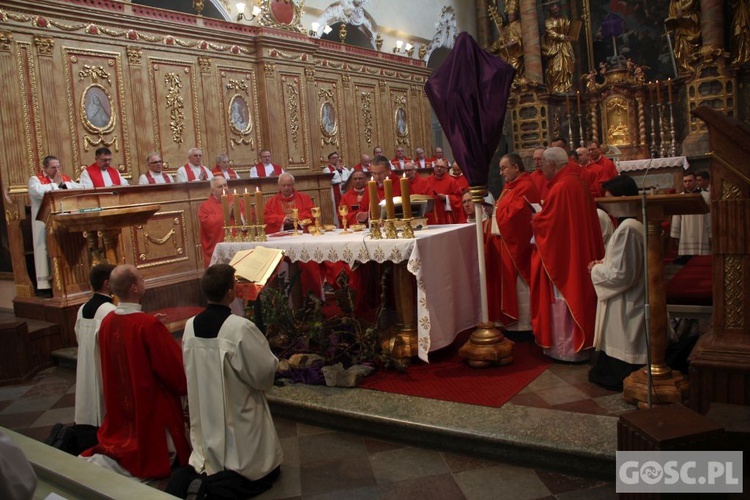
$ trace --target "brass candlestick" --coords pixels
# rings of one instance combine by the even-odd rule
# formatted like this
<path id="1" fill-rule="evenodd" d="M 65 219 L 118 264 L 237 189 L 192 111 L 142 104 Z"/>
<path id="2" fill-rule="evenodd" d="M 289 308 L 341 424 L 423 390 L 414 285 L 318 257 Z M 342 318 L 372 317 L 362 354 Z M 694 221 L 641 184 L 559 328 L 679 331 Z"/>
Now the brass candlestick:
<path id="1" fill-rule="evenodd" d="M 406 239 L 410 239 L 414 238 L 414 233 L 411 223 L 412 225 L 413 218 L 406 218 L 404 219 L 403 220 L 403 229 L 402 238 Z"/>
<path id="2" fill-rule="evenodd" d="M 231 226 L 223 226 L 224 230 L 224 241 L 227 242 L 231 242 L 232 240 Z"/>
<path id="3" fill-rule="evenodd" d="M 370 225 L 370 235 L 371 239 L 382 239 L 382 234 L 380 228 L 381 221 L 379 220 L 371 220 Z"/>
<path id="4" fill-rule="evenodd" d="M 242 241 L 246 242 L 250 242 L 255 241 L 254 226 L 245 224 L 247 225 L 243 225 L 242 230 Z"/>
<path id="5" fill-rule="evenodd" d="M 350 233 L 348 232 L 347 228 L 348 223 L 347 216 L 349 212 L 349 207 L 346 205 L 342 205 L 338 207 L 339 216 L 341 217 L 341 221 L 343 228 L 343 233 Z"/>
<path id="6" fill-rule="evenodd" d="M 386 223 L 385 230 L 385 237 L 388 239 L 397 239 L 398 237 L 396 228 L 395 223 L 395 219 L 388 219 L 384 222 Z"/>
<path id="7" fill-rule="evenodd" d="M 258 225 L 251 226 L 254 228 L 255 233 L 255 237 L 254 241 L 262 242 L 267 241 L 267 237 L 265 231 L 266 224 L 260 224 Z"/>

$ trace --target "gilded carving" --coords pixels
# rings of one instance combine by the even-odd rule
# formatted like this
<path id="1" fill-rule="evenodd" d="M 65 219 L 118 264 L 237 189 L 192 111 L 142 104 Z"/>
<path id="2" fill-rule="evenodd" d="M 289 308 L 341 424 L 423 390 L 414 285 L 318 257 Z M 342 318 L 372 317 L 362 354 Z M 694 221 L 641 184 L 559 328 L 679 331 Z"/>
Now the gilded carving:
<path id="1" fill-rule="evenodd" d="M 0 50 L 5 51 L 10 51 L 10 47 L 13 40 L 13 36 L 11 32 L 0 32 Z"/>
<path id="2" fill-rule="evenodd" d="M 364 127 L 363 131 L 365 139 L 368 144 L 372 144 L 373 126 L 372 97 L 372 92 L 360 92 L 360 99 L 362 106 L 361 110 Z"/>
<path id="3" fill-rule="evenodd" d="M 138 65 L 141 63 L 142 55 L 142 49 L 138 47 L 127 47 L 126 52 L 128 59 L 129 63 L 134 65 Z"/>
<path id="4" fill-rule="evenodd" d="M 22 97 L 21 102 L 24 120 L 23 122 L 25 143 L 27 159 L 27 171 L 23 178 L 27 178 L 37 172 L 37 159 L 43 157 L 44 153 L 42 149 L 44 142 L 42 138 L 42 128 L 39 112 L 38 94 L 36 79 L 35 59 L 32 57 L 30 43 L 26 42 L 18 42 L 16 46 L 17 70 Z M 35 155 L 34 148 L 35 144 L 37 150 Z M 31 102 L 31 107 L 27 104 Z M 36 138 L 36 144 L 33 143 Z"/>
<path id="5" fill-rule="evenodd" d="M 629 109 L 627 100 L 620 96 L 614 96 L 605 101 L 606 131 L 606 143 L 613 145 L 628 145 L 633 142 L 630 137 L 631 132 L 629 122 Z"/>
<path id="6" fill-rule="evenodd" d="M 742 199 L 742 193 L 740 189 L 734 184 L 724 178 L 721 185 L 721 200 Z"/>
<path id="7" fill-rule="evenodd" d="M 111 85 L 111 78 L 108 72 L 101 66 L 97 66 L 83 65 L 82 69 L 78 71 L 79 81 L 83 81 L 85 77 L 90 77 L 94 83 L 97 83 L 99 79 L 106 80 L 109 85 Z"/>
<path id="8" fill-rule="evenodd" d="M 61 30 L 70 32 L 82 30 L 87 28 L 92 25 L 80 24 L 72 25 L 61 23 L 50 19 L 49 24 Z M 37 19 L 37 25 L 39 22 Z"/>
<path id="9" fill-rule="evenodd" d="M 275 78 L 275 71 L 276 69 L 275 64 L 271 63 L 265 63 L 263 67 L 265 74 L 267 78 L 271 79 Z"/>
<path id="10" fill-rule="evenodd" d="M 55 41 L 52 38 L 42 37 L 38 35 L 35 35 L 33 40 L 37 50 L 38 55 L 42 55 L 47 56 L 51 55 L 54 48 Z"/>
<path id="11" fill-rule="evenodd" d="M 175 143 L 180 144 L 183 142 L 183 133 L 185 125 L 184 106 L 184 99 L 181 94 L 182 87 L 182 83 L 178 74 L 174 72 L 170 72 L 165 75 L 165 88 L 167 92 L 166 101 L 166 107 L 170 112 L 170 129 L 172 133 L 172 138 Z"/>
<path id="12" fill-rule="evenodd" d="M 186 243 L 185 239 L 186 231 L 183 211 L 173 211 L 171 212 L 159 212 L 150 220 L 146 226 L 140 225 L 131 227 L 132 255 L 137 257 L 137 267 L 144 268 L 184 261 L 190 258 L 186 254 Z M 152 234 L 154 231 L 162 233 L 162 236 L 156 236 Z"/>
<path id="13" fill-rule="evenodd" d="M 299 104 L 299 91 L 296 84 L 296 81 L 286 82 L 286 105 L 289 118 L 289 129 L 292 140 L 296 146 L 299 141 L 300 127 Z"/>
<path id="14" fill-rule="evenodd" d="M 344 74 L 341 76 L 343 85 L 348 88 L 350 85 L 351 81 L 351 77 L 348 74 Z"/>
<path id="15" fill-rule="evenodd" d="M 727 328 L 742 328 L 745 326 L 744 319 L 744 306 L 746 299 L 743 293 L 743 285 L 746 279 L 743 275 L 742 256 L 738 255 L 724 255 L 724 278 L 725 300 L 725 319 Z"/>
<path id="16" fill-rule="evenodd" d="M 307 32 L 301 22 L 304 4 L 304 0 L 283 0 L 279 1 L 275 0 L 259 0 L 258 4 L 261 9 L 261 13 L 257 19 L 258 26 L 269 26 L 279 29 L 302 33 Z"/>
<path id="17" fill-rule="evenodd" d="M 240 91 L 247 95 L 248 95 L 248 86 L 244 81 L 235 79 L 230 79 L 226 85 L 227 90 L 231 90 Z"/>
<path id="18" fill-rule="evenodd" d="M 307 67 L 306 69 L 305 67 L 305 75 L 308 81 L 313 82 L 315 82 L 315 69 L 311 67 Z"/>
<path id="19" fill-rule="evenodd" d="M 198 62 L 200 69 L 201 73 L 206 73 L 210 72 L 211 68 L 211 59 L 207 57 L 198 57 Z"/>

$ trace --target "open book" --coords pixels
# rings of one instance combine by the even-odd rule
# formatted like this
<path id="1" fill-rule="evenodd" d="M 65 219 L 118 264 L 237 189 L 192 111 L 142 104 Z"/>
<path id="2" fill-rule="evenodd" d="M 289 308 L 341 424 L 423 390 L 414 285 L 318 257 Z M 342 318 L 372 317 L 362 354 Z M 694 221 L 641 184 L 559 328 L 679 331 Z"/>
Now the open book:
<path id="1" fill-rule="evenodd" d="M 269 248 L 258 246 L 253 249 L 240 251 L 235 254 L 229 264 L 236 269 L 236 277 L 264 286 L 271 276 L 284 255 L 283 250 Z"/>

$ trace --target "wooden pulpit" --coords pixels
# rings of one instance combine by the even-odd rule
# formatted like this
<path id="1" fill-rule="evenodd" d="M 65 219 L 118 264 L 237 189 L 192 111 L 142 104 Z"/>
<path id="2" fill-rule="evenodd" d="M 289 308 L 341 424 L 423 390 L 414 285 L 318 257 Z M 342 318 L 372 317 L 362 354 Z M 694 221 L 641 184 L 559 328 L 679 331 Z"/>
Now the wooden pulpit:
<path id="1" fill-rule="evenodd" d="M 649 322 L 652 382 L 651 387 L 651 400 L 654 405 L 681 403 L 687 398 L 689 385 L 687 380 L 679 373 L 672 371 L 665 361 L 667 344 L 668 320 L 666 300 L 662 237 L 662 223 L 669 215 L 706 214 L 709 208 L 699 193 L 694 194 L 646 195 L 648 261 L 648 277 L 650 318 Z M 643 196 L 628 196 L 623 197 L 597 198 L 596 202 L 613 217 L 641 217 Z M 623 395 L 625 399 L 646 408 L 649 392 L 648 379 L 648 366 L 633 373 L 625 379 Z"/>

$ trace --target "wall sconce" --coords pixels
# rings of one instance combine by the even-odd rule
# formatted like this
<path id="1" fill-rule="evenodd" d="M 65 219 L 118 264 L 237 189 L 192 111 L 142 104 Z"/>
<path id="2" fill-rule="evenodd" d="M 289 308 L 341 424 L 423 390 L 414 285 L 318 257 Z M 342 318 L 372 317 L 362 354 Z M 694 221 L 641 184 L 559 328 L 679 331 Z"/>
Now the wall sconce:
<path id="1" fill-rule="evenodd" d="M 244 2 L 237 2 L 235 5 L 238 12 L 237 21 L 238 22 L 245 20 L 249 22 L 253 21 L 257 16 L 261 14 L 262 10 L 257 5 L 253 5 L 250 17 L 246 17 L 244 13 L 246 5 Z"/>
<path id="2" fill-rule="evenodd" d="M 315 38 L 319 38 L 318 30 L 320 29 L 320 23 L 316 22 L 312 22 L 314 23 L 311 23 L 311 28 L 308 32 L 308 36 Z M 332 30 L 331 26 L 326 25 L 323 29 L 323 34 L 329 34 Z"/>
<path id="3" fill-rule="evenodd" d="M 400 40 L 396 40 L 396 47 L 394 47 L 393 52 L 397 54 L 404 54 L 409 57 L 413 57 L 414 47 L 411 43 L 407 42 L 405 43 Z"/>

